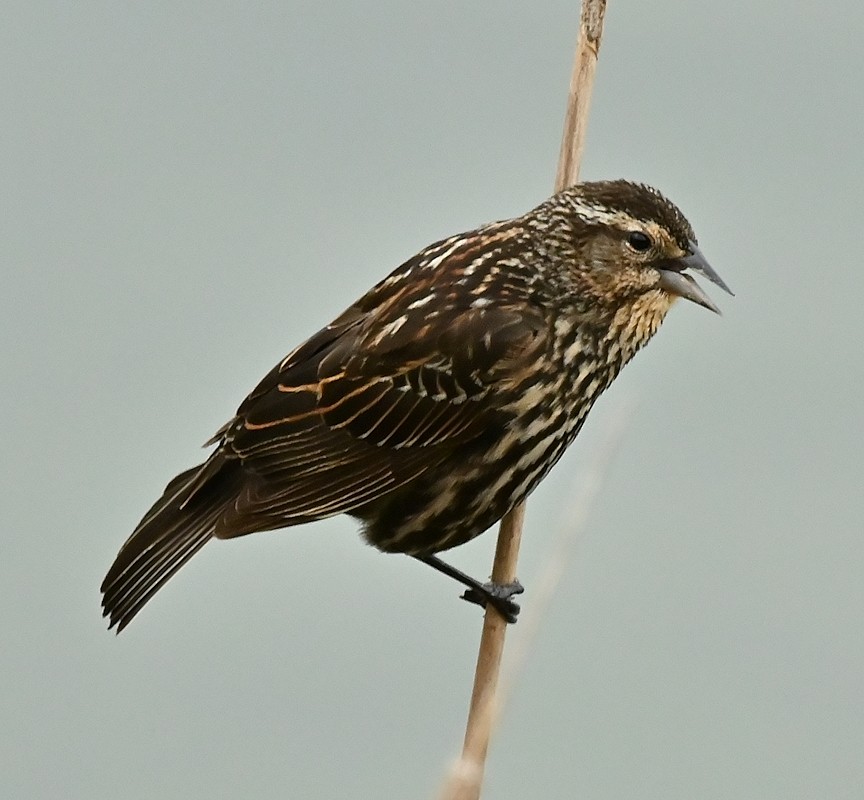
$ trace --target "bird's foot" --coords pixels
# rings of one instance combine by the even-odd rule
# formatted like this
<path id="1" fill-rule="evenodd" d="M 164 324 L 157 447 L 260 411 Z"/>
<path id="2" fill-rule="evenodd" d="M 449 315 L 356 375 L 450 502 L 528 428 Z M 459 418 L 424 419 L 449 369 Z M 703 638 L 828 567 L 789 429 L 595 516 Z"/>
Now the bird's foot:
<path id="1" fill-rule="evenodd" d="M 489 582 L 467 590 L 461 595 L 461 599 L 479 605 L 484 608 L 491 604 L 508 623 L 515 623 L 521 607 L 511 599 L 515 595 L 523 593 L 525 589 L 517 579 L 512 582 L 504 584 Z"/>

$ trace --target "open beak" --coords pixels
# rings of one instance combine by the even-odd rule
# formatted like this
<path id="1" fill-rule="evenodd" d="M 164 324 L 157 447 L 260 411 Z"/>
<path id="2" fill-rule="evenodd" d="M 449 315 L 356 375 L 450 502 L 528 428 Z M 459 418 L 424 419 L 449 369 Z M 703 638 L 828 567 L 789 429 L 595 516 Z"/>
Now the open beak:
<path id="1" fill-rule="evenodd" d="M 687 271 L 693 272 L 701 275 L 731 295 L 733 293 L 710 265 L 695 243 L 690 241 L 688 254 L 680 258 L 665 260 L 653 265 L 660 273 L 660 287 L 670 294 L 690 300 L 719 314 L 720 310 Z"/>

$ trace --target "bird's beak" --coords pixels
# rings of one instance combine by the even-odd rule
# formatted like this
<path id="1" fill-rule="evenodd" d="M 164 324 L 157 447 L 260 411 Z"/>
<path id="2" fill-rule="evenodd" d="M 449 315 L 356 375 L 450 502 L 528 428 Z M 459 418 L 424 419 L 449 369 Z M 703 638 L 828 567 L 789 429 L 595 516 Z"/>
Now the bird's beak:
<path id="1" fill-rule="evenodd" d="M 654 265 L 660 273 L 660 287 L 670 294 L 690 300 L 719 314 L 720 310 L 686 270 L 703 276 L 731 295 L 733 294 L 726 284 L 713 269 L 695 243 L 690 241 L 687 255 L 674 259 L 664 260 Z"/>

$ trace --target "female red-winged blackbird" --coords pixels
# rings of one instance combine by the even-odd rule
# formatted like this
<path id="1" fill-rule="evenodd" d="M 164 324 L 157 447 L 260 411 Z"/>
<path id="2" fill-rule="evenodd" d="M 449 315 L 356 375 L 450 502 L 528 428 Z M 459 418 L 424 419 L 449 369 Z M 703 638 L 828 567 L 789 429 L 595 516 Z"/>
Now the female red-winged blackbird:
<path id="1" fill-rule="evenodd" d="M 652 188 L 624 181 L 582 183 L 559 193 L 521 217 L 492 224 L 439 241 L 411 258 L 277 365 L 242 403 L 235 416 L 208 442 L 218 447 L 203 464 L 176 476 L 125 543 L 102 584 L 104 615 L 121 631 L 155 593 L 210 537 L 229 538 L 347 513 L 362 520 L 365 539 L 384 552 L 408 553 L 468 585 L 475 602 L 495 604 L 511 621 L 519 609 L 508 596 L 522 587 L 484 586 L 441 561 L 433 554 L 464 543 L 485 531 L 536 487 L 575 437 L 593 403 L 635 353 L 654 334 L 677 296 L 718 311 L 687 271 L 697 272 L 729 292 L 698 250 L 692 228 L 678 208 Z"/>

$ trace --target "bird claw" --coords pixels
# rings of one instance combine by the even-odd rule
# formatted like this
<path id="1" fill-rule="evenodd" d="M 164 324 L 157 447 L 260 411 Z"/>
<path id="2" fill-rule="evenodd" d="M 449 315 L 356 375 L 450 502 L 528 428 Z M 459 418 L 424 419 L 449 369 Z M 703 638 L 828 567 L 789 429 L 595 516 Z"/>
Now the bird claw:
<path id="1" fill-rule="evenodd" d="M 516 622 L 520 609 L 520 605 L 513 601 L 510 597 L 524 592 L 524 588 L 517 579 L 510 583 L 502 584 L 491 582 L 483 584 L 479 589 L 472 588 L 467 590 L 461 595 L 461 599 L 479 605 L 484 608 L 491 604 L 506 621 L 511 624 Z"/>

